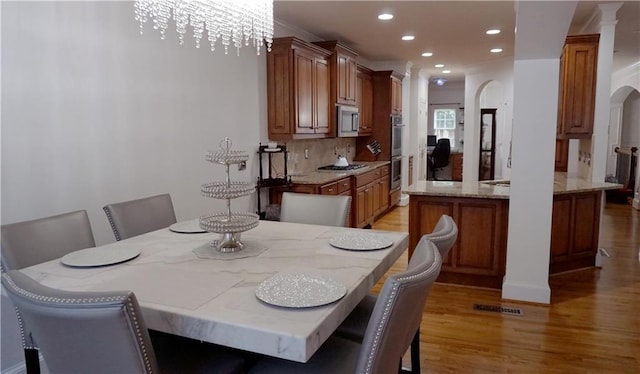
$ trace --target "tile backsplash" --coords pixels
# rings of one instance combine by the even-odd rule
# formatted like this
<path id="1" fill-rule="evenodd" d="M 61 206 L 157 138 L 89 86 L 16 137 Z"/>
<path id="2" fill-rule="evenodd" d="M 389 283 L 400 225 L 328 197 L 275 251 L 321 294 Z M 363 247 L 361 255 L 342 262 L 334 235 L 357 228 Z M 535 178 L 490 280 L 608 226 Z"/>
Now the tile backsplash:
<path id="1" fill-rule="evenodd" d="M 578 170 L 578 175 L 580 178 L 589 180 L 591 179 L 592 169 L 591 161 L 592 153 L 592 139 L 580 139 L 579 142 Z"/>
<path id="2" fill-rule="evenodd" d="M 318 167 L 333 164 L 336 160 L 338 155 L 344 156 L 351 163 L 355 155 L 355 150 L 356 138 L 332 138 L 330 139 L 316 139 L 304 140 L 278 141 L 279 145 L 286 144 L 288 151 L 287 169 L 289 175 L 297 175 L 315 171 Z M 284 172 L 283 157 L 272 157 L 272 172 L 281 177 Z M 305 159 L 305 152 L 309 156 Z"/>

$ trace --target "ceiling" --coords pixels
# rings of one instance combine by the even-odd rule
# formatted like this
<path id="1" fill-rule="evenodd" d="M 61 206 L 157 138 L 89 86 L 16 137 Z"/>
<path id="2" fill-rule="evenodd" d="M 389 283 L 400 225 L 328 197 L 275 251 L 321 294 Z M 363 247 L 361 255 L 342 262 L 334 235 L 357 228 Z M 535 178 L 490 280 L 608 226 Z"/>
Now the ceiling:
<path id="1" fill-rule="evenodd" d="M 274 16 L 277 22 L 304 30 L 324 40 L 341 40 L 360 52 L 360 56 L 369 61 L 410 61 L 414 67 L 423 68 L 432 77 L 444 77 L 452 81 L 463 80 L 465 71 L 474 65 L 514 57 L 515 1 L 284 1 L 274 0 Z M 617 13 L 616 38 L 614 48 L 614 71 L 640 60 L 640 1 L 625 1 Z M 597 11 L 597 1 L 579 1 L 569 33 L 577 35 Z M 395 14 L 391 21 L 378 21 L 377 15 L 384 12 Z M 401 35 L 414 34 L 415 41 L 400 41 Z M 485 30 L 497 28 L 503 31 L 496 35 L 486 35 Z M 503 53 L 490 53 L 491 48 L 503 48 Z M 422 52 L 433 52 L 433 57 L 421 57 Z M 445 68 L 435 68 L 434 64 L 444 63 Z M 450 74 L 442 74 L 443 69 L 451 70 Z"/>

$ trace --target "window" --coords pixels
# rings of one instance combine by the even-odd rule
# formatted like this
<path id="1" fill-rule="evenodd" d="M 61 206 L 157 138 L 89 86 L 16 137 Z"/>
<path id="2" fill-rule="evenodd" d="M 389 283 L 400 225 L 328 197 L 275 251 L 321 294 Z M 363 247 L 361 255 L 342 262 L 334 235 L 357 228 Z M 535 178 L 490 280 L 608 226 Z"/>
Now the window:
<path id="1" fill-rule="evenodd" d="M 455 143 L 456 115 L 456 109 L 435 109 L 433 121 L 435 133 L 438 139 L 441 138 L 449 138 L 452 148 Z"/>

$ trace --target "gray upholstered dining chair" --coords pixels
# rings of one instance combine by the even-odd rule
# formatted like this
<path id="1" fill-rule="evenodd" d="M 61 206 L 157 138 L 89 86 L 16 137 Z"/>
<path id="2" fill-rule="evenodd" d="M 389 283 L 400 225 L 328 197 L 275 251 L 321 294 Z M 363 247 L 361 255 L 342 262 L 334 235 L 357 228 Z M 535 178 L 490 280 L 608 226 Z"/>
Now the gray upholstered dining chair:
<path id="1" fill-rule="evenodd" d="M 281 203 L 280 221 L 332 226 L 349 226 L 349 217 L 351 202 L 351 196 L 307 194 L 287 192 L 283 192 Z"/>
<path id="2" fill-rule="evenodd" d="M 19 319 L 25 321 L 29 329 L 26 333 L 36 342 L 46 361 L 49 371 L 53 373 L 148 373 L 167 372 L 171 373 L 188 372 L 240 373 L 244 371 L 244 359 L 238 354 L 224 348 L 188 339 L 162 334 L 154 341 L 147 330 L 135 295 L 129 291 L 101 292 L 72 292 L 53 289 L 42 285 L 19 271 L 10 271 L 2 275 L 2 283 L 15 306 Z"/>
<path id="3" fill-rule="evenodd" d="M 363 299 L 337 329 L 335 333 L 339 336 L 358 342 L 362 342 L 371 315 L 377 301 L 377 296 L 374 294 L 369 294 Z M 458 227 L 454 220 L 449 215 L 442 215 L 439 219 L 434 229 L 431 233 L 423 235 L 418 244 L 417 248 L 424 246 L 426 241 L 431 241 L 437 248 L 443 260 L 447 257 L 450 250 L 457 240 L 458 234 Z M 418 328 L 411 346 L 411 372 L 415 374 L 420 372 L 419 347 L 420 337 L 420 333 Z M 416 266 L 413 256 L 408 266 L 409 270 Z"/>
<path id="4" fill-rule="evenodd" d="M 417 247 L 412 258 L 413 266 L 404 272 L 389 276 L 385 282 L 376 303 L 361 344 L 356 342 L 336 336 L 330 337 L 306 364 L 274 358 L 261 358 L 249 370 L 249 374 L 290 373 L 358 373 L 386 374 L 397 372 L 402 355 L 410 345 L 421 322 L 424 306 L 431 286 L 439 274 L 442 262 L 439 252 L 434 244 L 427 240 Z"/>
<path id="5" fill-rule="evenodd" d="M 176 218 L 171 198 L 169 194 L 158 195 L 124 202 L 109 204 L 103 207 L 114 234 L 117 241 L 125 239 L 167 227 L 176 222 Z"/>
<path id="6" fill-rule="evenodd" d="M 86 210 L 80 210 L 49 217 L 3 225 L 1 227 L 2 265 L 5 270 L 20 269 L 61 257 L 68 253 L 85 248 L 94 247 L 95 243 L 89 219 Z"/>
<path id="7" fill-rule="evenodd" d="M 94 237 L 86 210 L 80 210 L 47 217 L 4 225 L 0 227 L 1 257 L 2 270 L 10 270 L 19 269 L 55 259 L 74 251 L 95 246 Z M 22 345 L 24 352 L 27 372 L 39 372 L 39 359 L 37 349 L 32 341 L 25 336 L 22 322 L 18 327 L 22 336 Z M 7 331 L 3 327 L 3 332 Z"/>

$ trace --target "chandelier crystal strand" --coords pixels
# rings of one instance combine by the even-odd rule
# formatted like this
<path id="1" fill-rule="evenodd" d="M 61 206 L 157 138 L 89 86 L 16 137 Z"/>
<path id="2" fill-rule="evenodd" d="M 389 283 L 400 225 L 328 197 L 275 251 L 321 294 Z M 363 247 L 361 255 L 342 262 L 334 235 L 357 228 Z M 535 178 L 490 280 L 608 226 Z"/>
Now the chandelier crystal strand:
<path id="1" fill-rule="evenodd" d="M 230 45 L 235 46 L 239 55 L 240 47 L 252 44 L 256 49 L 256 54 L 260 55 L 261 48 L 265 45 L 270 52 L 273 38 L 273 0 L 135 0 L 134 7 L 135 18 L 140 24 L 140 33 L 142 34 L 144 24 L 151 20 L 154 28 L 160 32 L 163 40 L 171 17 L 175 21 L 180 45 L 184 43 L 184 36 L 187 32 L 187 25 L 191 26 L 196 47 L 200 47 L 201 40 L 206 29 L 212 52 L 215 50 L 215 44 L 219 41 L 224 47 L 226 55 Z"/>

